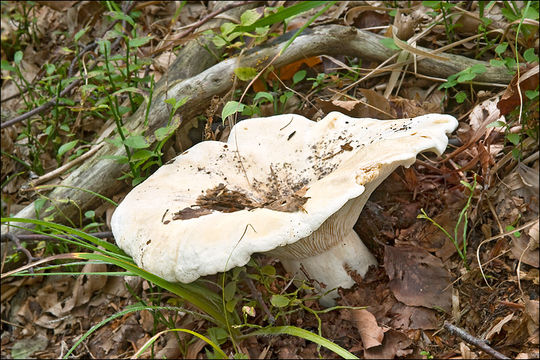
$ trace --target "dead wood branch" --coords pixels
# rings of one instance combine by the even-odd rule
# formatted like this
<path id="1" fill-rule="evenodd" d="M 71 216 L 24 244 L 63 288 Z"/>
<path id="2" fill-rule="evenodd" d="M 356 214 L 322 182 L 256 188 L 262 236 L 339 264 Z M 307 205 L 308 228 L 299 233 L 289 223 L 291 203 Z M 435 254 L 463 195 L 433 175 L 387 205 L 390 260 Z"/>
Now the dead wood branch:
<path id="1" fill-rule="evenodd" d="M 267 42 L 265 45 L 248 50 L 241 56 L 227 59 L 213 66 L 213 57 L 209 55 L 200 43 L 210 46 L 212 41 L 207 37 L 202 37 L 187 44 L 181 51 L 177 60 L 171 67 L 167 75 L 158 82 L 151 107 L 148 128 L 145 134 L 152 134 L 157 129 L 167 124 L 170 108 L 163 100 L 174 97 L 179 100 L 187 96 L 188 102 L 177 110 L 183 120 L 178 132 L 187 133 L 195 120 L 209 105 L 212 97 L 222 95 L 231 89 L 234 78 L 234 70 L 238 67 L 252 67 L 260 69 L 282 49 L 293 32 Z M 293 41 L 290 46 L 273 64 L 276 68 L 304 58 L 321 55 L 348 55 L 381 62 L 392 56 L 397 51 L 386 48 L 380 41 L 382 37 L 373 33 L 339 25 L 326 25 L 307 30 Z M 102 159 L 102 155 L 124 155 L 124 149 L 106 143 L 100 150 L 66 178 L 61 184 L 87 189 L 109 197 L 121 190 L 125 185 L 117 179 L 129 168 L 114 161 Z M 482 64 L 487 68 L 486 72 L 477 76 L 476 81 L 507 84 L 511 81 L 512 76 L 484 62 L 453 54 L 439 53 L 446 61 L 418 57 L 417 68 L 420 74 L 441 77 L 447 77 L 476 64 Z M 53 190 L 48 196 L 67 218 L 76 218 L 80 211 L 97 207 L 101 200 L 86 192 L 61 187 Z M 125 124 L 130 131 L 142 132 L 144 124 L 145 103 L 139 109 Z M 35 217 L 34 205 L 30 204 L 15 216 L 25 218 Z M 203 27 L 215 27 L 220 20 L 215 19 Z M 65 222 L 62 218 L 57 217 L 54 221 Z M 230 11 L 242 11 L 246 8 L 238 8 Z M 62 199 L 70 199 L 70 202 L 61 202 Z M 428 53 L 431 50 L 418 47 Z M 52 215 L 45 212 L 41 217 Z M 78 207 L 71 203 L 77 203 Z"/>
<path id="2" fill-rule="evenodd" d="M 443 327 L 451 333 L 451 334 L 459 337 L 468 343 L 473 345 L 479 348 L 496 359 L 510 359 L 510 358 L 499 352 L 487 345 L 486 341 L 473 336 L 464 330 L 460 328 L 453 325 L 446 320 Z"/>

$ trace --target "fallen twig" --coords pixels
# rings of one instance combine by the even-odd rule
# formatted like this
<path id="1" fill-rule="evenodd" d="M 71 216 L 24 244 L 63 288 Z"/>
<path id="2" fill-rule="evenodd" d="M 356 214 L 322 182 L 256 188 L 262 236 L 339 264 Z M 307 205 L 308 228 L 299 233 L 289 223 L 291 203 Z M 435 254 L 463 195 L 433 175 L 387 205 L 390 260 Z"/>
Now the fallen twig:
<path id="1" fill-rule="evenodd" d="M 30 182 L 29 187 L 35 187 L 35 186 L 50 180 L 60 175 L 74 166 L 85 160 L 90 157 L 95 153 L 102 147 L 104 143 L 100 143 L 88 151 L 72 161 L 67 163 L 60 167 Z"/>
<path id="2" fill-rule="evenodd" d="M 510 358 L 499 352 L 495 350 L 488 345 L 487 345 L 486 341 L 473 336 L 464 330 L 460 328 L 453 325 L 446 320 L 444 323 L 444 328 L 450 332 L 451 334 L 459 337 L 468 343 L 474 345 L 493 357 L 497 359 L 510 359 Z"/>
<path id="3" fill-rule="evenodd" d="M 21 237 L 11 233 L 6 233 L 1 235 L 3 241 L 4 237 L 5 238 L 12 241 L 15 245 L 17 249 L 18 250 L 23 252 L 26 256 L 28 260 L 28 264 L 30 264 L 35 261 L 39 260 L 39 258 L 34 257 L 30 252 L 29 250 L 22 246 L 20 241 L 25 239 L 21 239 Z"/>
<path id="4" fill-rule="evenodd" d="M 61 98 L 77 86 L 78 86 L 82 79 L 77 79 L 64 89 L 61 93 L 42 105 L 27 112 L 10 120 L 1 123 L 0 128 L 1 129 L 5 128 L 27 119 L 44 111 L 56 104 L 59 97 Z"/>

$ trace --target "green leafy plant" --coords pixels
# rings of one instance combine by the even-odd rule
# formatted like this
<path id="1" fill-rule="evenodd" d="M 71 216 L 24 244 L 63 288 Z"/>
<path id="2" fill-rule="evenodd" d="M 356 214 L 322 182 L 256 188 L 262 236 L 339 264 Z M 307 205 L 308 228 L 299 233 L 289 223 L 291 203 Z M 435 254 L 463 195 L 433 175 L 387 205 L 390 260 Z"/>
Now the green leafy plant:
<path id="1" fill-rule="evenodd" d="M 67 253 L 52 256 L 1 276 L 39 276 L 44 274 L 53 275 L 62 274 L 63 272 L 44 273 L 43 270 L 49 270 L 70 265 L 65 263 L 42 267 L 46 262 L 63 261 L 70 261 L 72 265 L 80 265 L 90 261 L 114 265 L 122 268 L 124 272 L 89 273 L 89 275 L 120 275 L 139 276 L 152 283 L 176 295 L 182 301 L 189 302 L 202 312 L 191 311 L 182 306 L 153 306 L 142 304 L 133 305 L 111 316 L 90 328 L 65 354 L 63 358 L 68 358 L 79 345 L 100 327 L 117 318 L 131 312 L 146 310 L 169 310 L 187 312 L 217 325 L 208 329 L 208 337 L 186 329 L 178 329 L 172 328 L 165 331 L 177 331 L 186 332 L 199 338 L 210 344 L 215 352 L 211 355 L 222 358 L 224 353 L 220 346 L 226 340 L 230 340 L 234 343 L 240 339 L 250 336 L 258 336 L 286 334 L 303 338 L 324 347 L 345 358 L 356 358 L 353 354 L 319 335 L 294 326 L 275 326 L 271 325 L 245 334 L 239 333 L 239 326 L 230 326 L 226 315 L 222 313 L 222 296 L 233 302 L 225 307 L 227 312 L 234 312 L 236 302 L 235 298 L 236 284 L 224 286 L 221 296 L 208 288 L 200 280 L 189 284 L 171 283 L 136 266 L 131 258 L 115 245 L 79 230 L 63 225 L 33 219 L 15 218 L 1 218 L 3 224 L 9 223 L 13 227 L 19 227 L 16 223 L 28 223 L 40 226 L 50 234 L 33 227 L 34 232 L 51 236 L 58 240 L 86 251 Z M 245 269 L 237 268 L 232 270 L 232 279 L 238 281 L 238 277 Z M 31 266 L 36 268 L 36 272 L 31 274 L 27 271 Z M 239 316 L 228 317 L 236 322 Z M 146 349 L 155 339 L 155 338 L 145 345 Z M 58 235 L 67 235 L 66 239 Z M 234 357 L 243 357 L 240 353 Z M 161 333 L 154 335 L 156 339 Z M 295 296 L 293 293 L 287 296 Z M 324 312 L 331 310 L 327 308 Z"/>
<path id="2" fill-rule="evenodd" d="M 468 220 L 468 214 L 467 212 L 471 204 L 472 199 L 477 183 L 476 174 L 473 174 L 473 184 L 471 184 L 463 180 L 459 182 L 470 191 L 466 203 L 460 213 L 452 235 L 439 224 L 426 214 L 425 210 L 421 208 L 421 213 L 416 217 L 419 219 L 425 219 L 429 221 L 439 229 L 451 240 L 455 247 L 466 268 L 469 269 L 467 258 L 467 242 Z M 461 234 L 463 243 L 459 244 L 459 230 L 462 225 L 463 229 Z"/>
<path id="3" fill-rule="evenodd" d="M 441 22 L 442 21 L 445 27 L 445 31 L 449 42 L 454 42 L 454 30 L 457 25 L 452 22 L 452 16 L 455 15 L 450 12 L 457 4 L 452 3 L 448 1 L 422 1 L 422 4 L 427 7 L 432 8 L 434 11 L 433 15 L 437 15 L 439 12 L 443 14 Z"/>
<path id="4" fill-rule="evenodd" d="M 447 81 L 439 86 L 439 89 L 445 89 L 445 91 L 458 85 L 458 84 L 462 84 L 469 83 L 472 91 L 472 85 L 470 82 L 475 79 L 476 76 L 483 73 L 487 70 L 485 66 L 481 64 L 476 64 L 455 74 L 451 75 L 447 78 Z M 454 97 L 458 103 L 463 103 L 468 96 L 466 92 L 462 91 L 458 91 Z"/>

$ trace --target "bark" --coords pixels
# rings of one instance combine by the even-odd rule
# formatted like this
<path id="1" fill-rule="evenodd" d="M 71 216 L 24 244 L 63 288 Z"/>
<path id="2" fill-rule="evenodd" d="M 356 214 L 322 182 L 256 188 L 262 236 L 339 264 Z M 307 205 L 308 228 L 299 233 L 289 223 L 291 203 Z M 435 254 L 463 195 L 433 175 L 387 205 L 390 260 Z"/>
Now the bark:
<path id="1" fill-rule="evenodd" d="M 200 38 L 190 43 L 180 52 L 178 60 L 171 68 L 168 75 L 157 84 L 150 112 L 147 134 L 152 134 L 155 129 L 166 125 L 169 115 L 169 107 L 163 101 L 174 96 L 178 100 L 188 96 L 188 102 L 176 111 L 183 119 L 178 131 L 187 133 L 197 115 L 203 114 L 213 97 L 223 95 L 232 88 L 234 76 L 234 69 L 238 67 L 253 67 L 260 70 L 278 54 L 293 33 L 287 33 L 261 46 L 247 51 L 238 57 L 230 58 L 207 68 L 212 62 L 212 58 L 198 42 L 209 44 L 209 38 Z M 382 37 L 373 33 L 339 25 L 326 25 L 307 30 L 293 41 L 289 47 L 272 65 L 276 68 L 306 57 L 321 55 L 346 55 L 381 62 L 397 52 L 387 48 L 379 42 Z M 125 155 L 124 149 L 107 144 L 65 179 L 61 184 L 87 189 L 109 197 L 125 188 L 125 183 L 117 180 L 129 168 L 111 160 L 102 159 L 102 155 Z M 446 57 L 445 61 L 418 57 L 417 70 L 421 74 L 445 78 L 476 64 L 482 64 L 487 68 L 486 72 L 477 76 L 474 81 L 506 84 L 511 81 L 512 76 L 499 68 L 492 67 L 488 63 L 453 54 L 439 53 L 438 56 Z M 78 218 L 81 211 L 95 208 L 101 203 L 100 199 L 86 192 L 58 186 L 46 196 L 52 200 L 63 215 L 53 220 L 57 222 L 66 222 L 65 218 L 74 219 Z M 126 124 L 129 129 L 140 133 L 144 126 L 144 115 L 146 106 L 144 103 Z M 17 214 L 16 217 L 35 218 L 34 204 L 32 203 Z M 206 26 L 216 26 L 216 21 Z M 419 47 L 422 50 L 429 52 L 432 50 Z M 52 214 L 43 213 L 42 217 Z"/>

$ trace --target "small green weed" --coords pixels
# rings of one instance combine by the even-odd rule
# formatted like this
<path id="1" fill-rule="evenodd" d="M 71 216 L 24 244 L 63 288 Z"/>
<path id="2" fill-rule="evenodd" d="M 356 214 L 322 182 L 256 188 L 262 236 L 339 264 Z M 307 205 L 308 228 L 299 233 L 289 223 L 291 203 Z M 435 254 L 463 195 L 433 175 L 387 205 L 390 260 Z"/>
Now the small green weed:
<path id="1" fill-rule="evenodd" d="M 457 250 L 458 254 L 468 271 L 469 267 L 467 260 L 467 239 L 468 219 L 468 215 L 467 211 L 471 204 L 472 198 L 477 184 L 476 175 L 475 173 L 473 176 L 473 183 L 471 184 L 465 181 L 459 181 L 463 186 L 469 190 L 469 194 L 465 205 L 460 213 L 452 235 L 445 229 L 435 221 L 427 215 L 424 209 L 421 209 L 421 213 L 416 217 L 419 219 L 425 219 L 429 221 L 443 232 L 452 242 Z M 462 244 L 459 244 L 459 236 L 458 234 L 460 226 L 463 226 L 462 235 Z"/>

